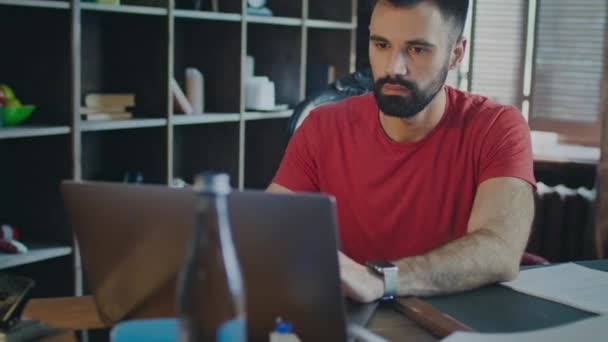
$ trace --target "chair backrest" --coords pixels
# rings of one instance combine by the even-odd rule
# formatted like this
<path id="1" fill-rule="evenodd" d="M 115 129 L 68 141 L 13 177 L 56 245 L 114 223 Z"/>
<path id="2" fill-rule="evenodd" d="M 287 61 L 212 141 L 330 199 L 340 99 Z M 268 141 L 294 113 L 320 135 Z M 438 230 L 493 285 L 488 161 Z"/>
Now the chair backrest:
<path id="1" fill-rule="evenodd" d="M 322 105 L 338 101 L 351 96 L 360 95 L 373 90 L 373 83 L 370 69 L 363 69 L 337 81 L 329 86 L 325 89 L 312 94 L 294 108 L 294 112 L 290 118 L 288 125 L 287 136 L 288 141 L 293 134 L 312 110 Z"/>

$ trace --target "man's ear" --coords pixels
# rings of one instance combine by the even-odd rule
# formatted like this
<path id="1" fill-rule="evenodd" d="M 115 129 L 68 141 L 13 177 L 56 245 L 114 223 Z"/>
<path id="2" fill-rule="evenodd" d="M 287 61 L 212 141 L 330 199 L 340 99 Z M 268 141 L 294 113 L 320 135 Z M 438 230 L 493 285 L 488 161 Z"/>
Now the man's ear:
<path id="1" fill-rule="evenodd" d="M 466 38 L 461 36 L 456 42 L 451 52 L 450 62 L 449 69 L 452 70 L 456 68 L 462 61 L 464 57 L 466 50 L 468 42 Z"/>

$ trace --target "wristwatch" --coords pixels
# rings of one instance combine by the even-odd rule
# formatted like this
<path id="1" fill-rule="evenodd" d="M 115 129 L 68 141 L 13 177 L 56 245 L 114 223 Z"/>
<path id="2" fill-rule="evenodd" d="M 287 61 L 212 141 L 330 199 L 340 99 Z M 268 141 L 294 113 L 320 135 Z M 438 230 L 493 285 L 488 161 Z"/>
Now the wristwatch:
<path id="1" fill-rule="evenodd" d="M 391 299 L 396 295 L 398 284 L 398 267 L 390 262 L 381 260 L 371 260 L 366 262 L 366 265 L 376 274 L 382 277 L 384 285 L 384 292 L 382 300 Z"/>

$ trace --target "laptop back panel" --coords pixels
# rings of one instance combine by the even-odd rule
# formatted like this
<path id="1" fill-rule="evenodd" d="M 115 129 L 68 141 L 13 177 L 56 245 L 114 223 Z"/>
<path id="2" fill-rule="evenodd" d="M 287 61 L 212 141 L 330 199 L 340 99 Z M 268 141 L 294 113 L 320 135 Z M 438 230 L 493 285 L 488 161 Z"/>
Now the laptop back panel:
<path id="1" fill-rule="evenodd" d="M 250 340 L 267 340 L 269 332 L 273 330 L 276 319 L 280 317 L 293 323 L 294 329 L 302 340 L 345 341 L 344 309 L 341 292 L 338 266 L 335 209 L 331 198 L 320 195 L 287 195 L 248 191 L 232 193 L 229 198 L 229 210 L 234 239 L 246 286 L 248 325 Z M 70 219 L 79 244 L 83 265 L 101 315 L 107 321 L 115 322 L 125 318 L 143 306 L 154 306 L 149 300 L 173 304 L 175 296 L 174 285 L 184 257 L 185 247 L 190 238 L 197 198 L 196 193 L 190 189 L 172 189 L 165 186 L 64 182 L 62 188 Z M 158 311 L 154 314 L 174 315 L 176 311 L 172 308 L 165 313 Z"/>

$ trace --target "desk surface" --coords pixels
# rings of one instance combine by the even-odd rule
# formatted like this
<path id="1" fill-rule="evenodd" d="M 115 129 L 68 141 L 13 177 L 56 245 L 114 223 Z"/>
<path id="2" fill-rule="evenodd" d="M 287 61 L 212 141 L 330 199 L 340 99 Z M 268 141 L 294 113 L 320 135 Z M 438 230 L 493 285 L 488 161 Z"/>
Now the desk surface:
<path id="1" fill-rule="evenodd" d="M 586 318 L 595 315 L 583 311 L 535 297 L 516 292 L 500 285 L 494 285 L 459 294 L 423 299 L 435 307 L 480 332 L 506 332 L 521 331 L 553 326 Z M 77 297 L 32 299 L 25 308 L 24 316 L 41 320 L 52 326 L 72 330 L 109 328 L 99 317 L 92 296 Z M 436 341 L 437 339 L 414 322 L 394 310 L 387 304 L 382 304 L 369 323 L 368 328 L 374 332 L 390 340 Z M 585 266 L 608 272 L 608 259 L 579 263 Z"/>
<path id="2" fill-rule="evenodd" d="M 587 312 L 540 298 L 520 293 L 500 285 L 492 285 L 486 287 L 455 295 L 428 298 L 424 300 L 441 311 L 448 314 L 477 331 L 484 332 L 511 332 L 532 330 L 551 327 L 595 316 L 595 314 Z M 608 260 L 596 260 L 576 263 L 584 266 L 603 271 L 608 271 Z"/>
<path id="3" fill-rule="evenodd" d="M 24 316 L 35 319 L 42 320 L 49 325 L 60 328 L 71 330 L 110 328 L 100 318 L 96 310 L 92 296 L 84 296 L 82 297 L 71 297 L 36 299 L 32 299 L 28 304 L 24 311 Z M 390 341 L 408 339 L 424 342 L 429 341 L 437 341 L 434 337 L 420 327 L 414 322 L 393 310 L 387 304 L 380 307 L 369 323 L 368 328 L 378 334 L 390 340 Z"/>

